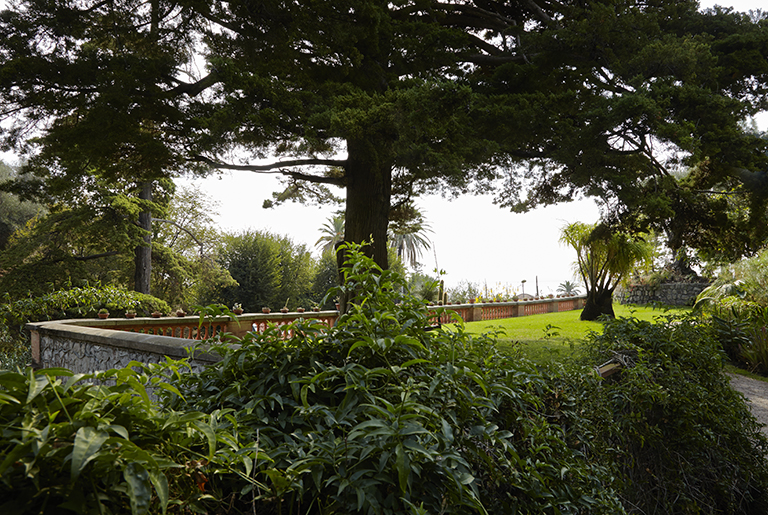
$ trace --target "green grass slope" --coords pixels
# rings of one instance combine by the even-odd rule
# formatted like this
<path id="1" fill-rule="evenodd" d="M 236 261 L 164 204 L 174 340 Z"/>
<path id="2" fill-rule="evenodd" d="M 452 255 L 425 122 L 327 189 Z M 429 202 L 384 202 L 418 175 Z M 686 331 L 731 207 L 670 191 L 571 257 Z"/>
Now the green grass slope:
<path id="1" fill-rule="evenodd" d="M 581 309 L 570 311 L 488 321 L 466 323 L 467 332 L 478 334 L 495 332 L 500 349 L 511 354 L 519 353 L 523 356 L 538 362 L 553 360 L 560 360 L 570 357 L 578 348 L 585 335 L 591 331 L 602 333 L 603 322 L 589 322 L 580 320 Z M 691 308 L 659 308 L 630 305 L 622 305 L 615 303 L 614 310 L 616 317 L 631 317 L 651 321 L 658 317 L 687 312 Z"/>

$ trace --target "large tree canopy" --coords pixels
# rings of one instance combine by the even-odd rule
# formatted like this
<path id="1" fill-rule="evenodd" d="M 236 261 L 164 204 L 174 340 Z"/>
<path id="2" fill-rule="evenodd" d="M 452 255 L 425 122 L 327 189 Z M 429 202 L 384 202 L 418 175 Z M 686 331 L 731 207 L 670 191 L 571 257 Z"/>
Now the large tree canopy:
<path id="1" fill-rule="evenodd" d="M 392 208 L 421 193 L 438 189 L 459 193 L 497 188 L 499 202 L 518 211 L 588 193 L 611 203 L 622 223 L 660 225 L 684 209 L 689 194 L 699 195 L 766 169 L 765 141 L 744 131 L 738 122 L 765 107 L 768 42 L 767 22 L 729 11 L 699 12 L 697 2 L 614 0 L 580 1 L 518 0 L 496 1 L 347 0 L 340 2 L 111 0 L 18 0 L 0 16 L 0 113 L 17 121 L 4 135 L 5 145 L 33 144 L 32 170 L 54 182 L 95 167 L 117 177 L 138 171 L 148 179 L 176 172 L 185 161 L 213 168 L 237 168 L 284 175 L 287 185 L 277 199 L 328 197 L 327 184 L 346 188 L 346 240 L 373 240 L 370 251 L 378 263 L 386 266 L 387 225 Z M 676 167 L 697 165 L 698 173 L 685 185 L 672 178 Z M 272 164 L 253 164 L 265 156 L 277 156 Z M 204 58 L 205 72 L 195 73 Z"/>

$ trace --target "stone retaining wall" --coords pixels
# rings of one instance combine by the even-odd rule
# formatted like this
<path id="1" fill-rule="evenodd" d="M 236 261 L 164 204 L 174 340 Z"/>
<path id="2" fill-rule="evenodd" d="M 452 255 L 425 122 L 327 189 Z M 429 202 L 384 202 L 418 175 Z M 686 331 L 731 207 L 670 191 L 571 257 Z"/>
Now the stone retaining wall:
<path id="1" fill-rule="evenodd" d="M 33 323 L 28 324 L 27 328 L 31 334 L 32 360 L 36 366 L 45 368 L 56 367 L 66 368 L 76 373 L 87 373 L 125 367 L 132 361 L 147 363 L 165 362 L 167 356 L 173 359 L 188 357 L 187 349 L 196 342 L 186 339 L 81 326 L 82 320 Z M 220 359 L 213 355 L 200 352 L 189 362 L 193 370 L 199 370 Z"/>
<path id="2" fill-rule="evenodd" d="M 621 290 L 617 290 L 614 297 L 622 304 L 634 304 L 643 305 L 655 302 L 659 302 L 667 305 L 678 306 L 686 306 L 693 305 L 698 294 L 710 285 L 706 283 L 663 283 L 656 286 L 646 285 L 633 285 Z"/>

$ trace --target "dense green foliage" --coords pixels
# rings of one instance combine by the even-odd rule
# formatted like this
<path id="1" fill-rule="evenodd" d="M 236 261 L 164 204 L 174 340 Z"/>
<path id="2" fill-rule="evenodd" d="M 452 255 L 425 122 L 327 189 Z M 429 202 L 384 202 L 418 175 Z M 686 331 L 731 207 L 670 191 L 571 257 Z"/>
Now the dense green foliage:
<path id="1" fill-rule="evenodd" d="M 67 283 L 84 284 L 88 282 L 124 286 L 130 285 L 133 271 L 133 250 L 144 234 L 133 222 L 142 208 L 141 203 L 129 194 L 130 187 L 106 185 L 102 182 L 86 180 L 80 186 L 70 185 L 66 196 L 44 202 L 49 213 L 35 219 L 12 235 L 8 246 L 0 255 L 0 266 L 5 272 L 0 278 L 0 288 L 17 298 L 30 294 L 39 295 L 66 287 Z"/>
<path id="2" fill-rule="evenodd" d="M 215 347 L 225 360 L 197 375 L 187 375 L 175 386 L 186 395 L 171 402 L 172 409 L 211 412 L 233 409 L 239 436 L 264 452 L 265 458 L 254 465 L 254 476 L 268 487 L 254 492 L 259 513 L 309 512 L 316 513 L 402 513 L 616 513 L 622 511 L 610 484 L 609 467 L 589 460 L 565 443 L 562 427 L 547 415 L 550 400 L 557 395 L 535 368 L 523 362 L 514 364 L 494 351 L 492 342 L 485 337 L 475 338 L 461 330 L 454 332 L 428 331 L 429 321 L 421 301 L 397 294 L 405 285 L 398 275 L 378 269 L 370 259 L 356 255 L 346 269 L 345 287 L 355 292 L 355 300 L 333 329 L 323 333 L 313 324 L 298 324 L 294 338 L 280 341 L 276 332 L 249 335 L 236 349 L 227 342 Z M 246 490 L 244 502 L 250 502 L 251 483 L 231 478 L 213 485 L 222 499 Z"/>
<path id="3" fill-rule="evenodd" d="M 0 507 L 12 512 L 129 514 L 210 512 L 226 514 L 441 513 L 597 514 L 646 513 L 760 514 L 768 512 L 768 443 L 744 402 L 722 375 L 722 357 L 712 332 L 691 317 L 652 322 L 624 318 L 608 323 L 603 334 L 592 333 L 581 367 L 542 367 L 498 353 L 489 337 L 471 335 L 460 326 L 454 331 L 432 330 L 423 302 L 401 292 L 406 285 L 400 275 L 380 268 L 354 248 L 343 272 L 352 303 L 332 329 L 310 321 L 298 321 L 287 339 L 275 328 L 240 339 L 225 337 L 209 342 L 223 360 L 197 373 L 187 372 L 183 361 L 111 371 L 93 377 L 112 386 L 84 384 L 92 376 L 75 376 L 62 369 L 0 374 Z M 626 367 L 608 380 L 601 380 L 592 367 L 619 355 Z M 149 394 L 159 395 L 163 404 L 153 404 Z"/>
<path id="4" fill-rule="evenodd" d="M 766 288 L 768 284 L 768 249 L 764 248 L 756 255 L 723 268 L 717 280 L 699 295 L 695 308 L 711 316 L 717 336 L 730 359 L 737 365 L 768 376 L 768 296 Z"/>
<path id="5" fill-rule="evenodd" d="M 590 427 L 601 442 L 597 447 L 603 452 L 603 460 L 614 462 L 621 481 L 622 500 L 642 513 L 768 513 L 768 441 L 741 396 L 730 387 L 728 378 L 723 373 L 723 353 L 711 328 L 695 318 L 667 317 L 654 323 L 629 318 L 607 323 L 602 334 L 594 333 L 587 344 L 588 362 L 596 366 L 610 359 L 626 365 L 621 372 L 594 389 L 579 392 L 586 416 L 593 418 Z"/>
<path id="6" fill-rule="evenodd" d="M 130 309 L 135 311 L 142 316 L 147 316 L 154 311 L 168 313 L 170 309 L 167 303 L 151 296 L 109 286 L 104 287 L 76 287 L 58 291 L 45 295 L 14 301 L 8 301 L 0 306 L 0 319 L 5 325 L 14 326 L 28 322 L 74 318 L 95 317 L 99 309 L 104 308 L 116 313 L 124 312 Z"/>
<path id="7" fill-rule="evenodd" d="M 31 219 L 44 211 L 43 206 L 34 203 L 21 201 L 18 197 L 4 191 L 0 191 L 0 252 L 5 248 L 12 234 L 22 227 Z M 15 177 L 17 173 L 14 168 L 1 161 L 0 162 L 0 184 Z"/>
<path id="8" fill-rule="evenodd" d="M 287 304 L 290 310 L 300 306 L 307 307 L 311 304 L 312 283 L 316 268 L 315 263 L 305 245 L 294 243 L 289 237 L 276 235 L 260 231 L 247 231 L 236 235 L 225 235 L 217 254 L 218 263 L 227 270 L 236 283 L 206 292 L 207 302 L 216 301 L 229 306 L 239 302 L 247 312 L 260 312 L 263 305 L 276 310 Z M 327 290 L 316 299 L 321 299 Z"/>
<path id="9" fill-rule="evenodd" d="M 178 513 L 177 505 L 204 511 L 206 498 L 205 487 L 208 462 L 226 463 L 230 448 L 217 442 L 233 441 L 236 437 L 219 429 L 219 418 L 226 414 L 179 413 L 159 408 L 149 400 L 147 391 L 159 381 L 125 367 L 94 375 L 75 375 L 64 369 L 27 370 L 25 374 L 0 370 L 0 509 L 7 513 L 114 514 L 143 514 Z M 99 386 L 87 383 L 90 379 L 112 382 L 113 386 Z"/>

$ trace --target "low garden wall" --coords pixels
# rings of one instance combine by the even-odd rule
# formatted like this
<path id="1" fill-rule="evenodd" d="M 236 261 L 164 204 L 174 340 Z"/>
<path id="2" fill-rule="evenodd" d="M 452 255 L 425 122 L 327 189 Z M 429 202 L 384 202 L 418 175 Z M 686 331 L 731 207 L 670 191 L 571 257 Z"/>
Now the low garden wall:
<path id="1" fill-rule="evenodd" d="M 62 321 L 31 323 L 26 326 L 31 335 L 32 360 L 35 367 L 41 368 L 60 367 L 69 369 L 76 373 L 89 373 L 127 366 L 132 360 L 144 363 L 157 363 L 165 361 L 166 356 L 175 359 L 185 358 L 189 356 L 188 349 L 197 342 L 191 339 L 129 332 L 81 325 L 84 320 L 64 320 Z M 190 362 L 193 370 L 197 370 L 219 360 L 217 356 L 200 352 Z"/>
<path id="2" fill-rule="evenodd" d="M 649 285 L 633 285 L 616 292 L 615 298 L 622 304 L 634 304 L 643 305 L 655 302 L 659 302 L 667 305 L 676 306 L 684 306 L 693 305 L 697 296 L 710 284 L 707 283 L 663 283 L 655 286 Z"/>
<path id="3" fill-rule="evenodd" d="M 83 319 L 30 323 L 25 326 L 30 331 L 33 363 L 36 368 L 62 367 L 77 373 L 87 373 L 125 367 L 132 361 L 147 363 L 164 362 L 166 357 L 181 359 L 189 356 L 189 349 L 205 339 L 226 332 L 241 336 L 248 331 L 262 331 L 269 325 L 284 326 L 299 318 L 314 318 L 330 327 L 338 317 L 338 311 L 304 313 L 248 314 L 240 315 L 236 321 L 227 317 L 216 317 L 200 325 L 198 317 L 179 317 L 93 320 Z M 579 309 L 583 307 L 584 296 L 525 301 L 446 305 L 446 312 L 434 313 L 434 322 L 449 323 L 454 322 L 452 311 L 466 322 L 498 319 Z M 207 354 L 203 347 L 189 360 L 194 371 L 218 360 L 217 355 Z M 427 309 L 439 310 L 434 306 Z"/>

